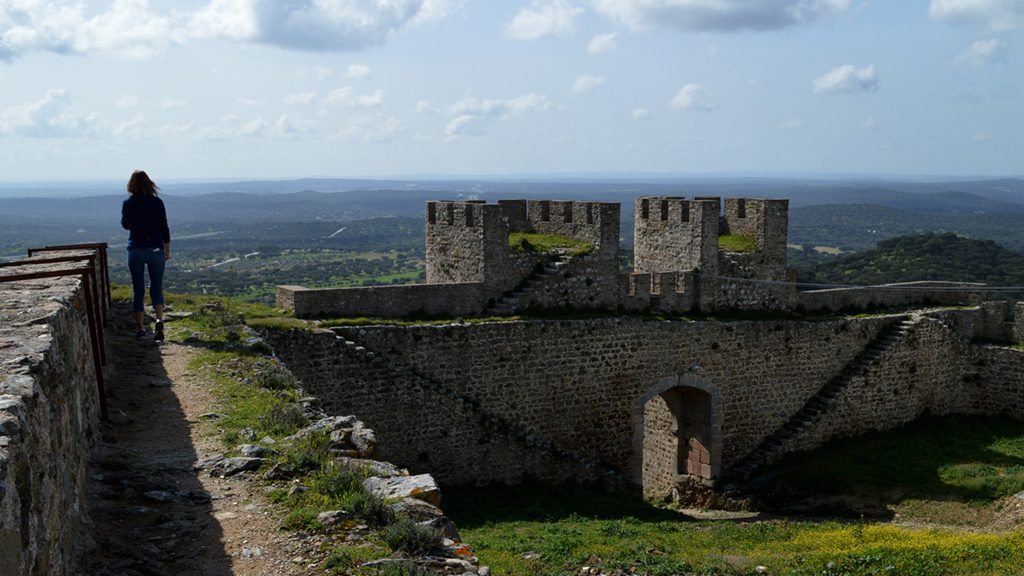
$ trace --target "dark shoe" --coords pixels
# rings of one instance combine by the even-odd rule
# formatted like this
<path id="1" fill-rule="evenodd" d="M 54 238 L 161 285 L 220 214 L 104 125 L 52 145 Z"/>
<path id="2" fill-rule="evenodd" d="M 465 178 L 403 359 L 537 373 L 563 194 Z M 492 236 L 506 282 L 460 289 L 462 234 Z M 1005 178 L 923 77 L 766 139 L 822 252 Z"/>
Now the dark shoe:
<path id="1" fill-rule="evenodd" d="M 164 327 L 162 321 L 157 321 L 155 331 L 154 337 L 154 341 L 160 342 L 164 340 Z"/>
<path id="2" fill-rule="evenodd" d="M 145 339 L 146 335 L 146 331 L 143 329 L 136 332 L 136 338 L 137 340 L 141 340 Z"/>

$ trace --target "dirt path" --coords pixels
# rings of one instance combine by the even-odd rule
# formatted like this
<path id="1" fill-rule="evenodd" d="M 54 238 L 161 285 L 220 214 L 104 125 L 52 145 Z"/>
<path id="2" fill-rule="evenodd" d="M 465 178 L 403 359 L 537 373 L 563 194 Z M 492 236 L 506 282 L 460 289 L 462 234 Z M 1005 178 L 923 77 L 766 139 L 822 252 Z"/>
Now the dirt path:
<path id="1" fill-rule="evenodd" d="M 222 445 L 212 427 L 203 423 L 204 415 L 217 411 L 214 400 L 200 378 L 187 368 L 198 349 L 172 340 L 160 345 L 136 341 L 127 308 L 115 306 L 111 315 L 114 326 L 108 329 L 109 363 L 107 380 L 111 421 L 102 426 L 103 440 L 90 472 L 90 491 L 87 503 L 92 521 L 93 550 L 85 557 L 81 574 L 92 576 L 147 576 L 307 575 L 322 574 L 318 537 L 281 531 L 277 512 L 264 496 L 262 486 L 251 476 L 218 479 L 193 469 L 196 460 L 222 452 Z"/>

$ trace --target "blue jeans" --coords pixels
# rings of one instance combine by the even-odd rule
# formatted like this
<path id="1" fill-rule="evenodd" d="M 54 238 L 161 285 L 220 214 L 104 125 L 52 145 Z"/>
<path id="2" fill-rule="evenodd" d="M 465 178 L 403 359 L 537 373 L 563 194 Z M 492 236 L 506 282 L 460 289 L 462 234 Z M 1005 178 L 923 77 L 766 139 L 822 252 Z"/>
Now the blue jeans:
<path id="1" fill-rule="evenodd" d="M 162 282 L 165 265 L 165 257 L 163 248 L 128 248 L 128 267 L 132 278 L 133 292 L 132 308 L 134 312 L 144 312 L 145 282 L 145 270 L 148 266 L 150 284 L 150 295 L 153 306 L 164 304 L 162 289 Z"/>

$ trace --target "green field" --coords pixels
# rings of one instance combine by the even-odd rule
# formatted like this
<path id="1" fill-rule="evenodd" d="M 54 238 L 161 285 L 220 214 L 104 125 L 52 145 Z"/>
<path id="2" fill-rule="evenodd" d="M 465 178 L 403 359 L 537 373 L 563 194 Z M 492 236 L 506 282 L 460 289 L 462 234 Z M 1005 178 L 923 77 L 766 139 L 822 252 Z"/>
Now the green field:
<path id="1" fill-rule="evenodd" d="M 761 565 L 771 574 L 814 575 L 1019 575 L 1024 564 L 1024 527 L 1014 494 L 1024 489 L 1024 423 L 1001 418 L 950 417 L 924 420 L 894 432 L 873 435 L 788 459 L 773 470 L 782 474 L 769 490 L 784 491 L 786 505 L 820 503 L 838 514 L 818 509 L 802 516 L 781 508 L 770 514 L 699 513 L 675 510 L 645 503 L 637 495 L 609 493 L 578 486 L 451 488 L 445 492 L 445 510 L 459 526 L 463 537 L 496 573 L 516 576 L 579 574 L 583 566 L 598 566 L 602 572 L 662 576 L 681 574 L 755 574 Z M 875 514 L 857 515 L 858 505 Z"/>

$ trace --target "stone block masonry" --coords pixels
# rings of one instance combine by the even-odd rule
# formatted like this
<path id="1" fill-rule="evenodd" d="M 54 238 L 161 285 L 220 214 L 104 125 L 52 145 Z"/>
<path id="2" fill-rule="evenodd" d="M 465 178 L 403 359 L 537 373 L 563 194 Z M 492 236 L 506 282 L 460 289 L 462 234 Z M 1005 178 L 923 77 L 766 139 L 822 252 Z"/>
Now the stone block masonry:
<path id="1" fill-rule="evenodd" d="M 12 576 L 67 575 L 72 568 L 85 508 L 81 500 L 85 488 L 87 464 L 98 428 L 99 403 L 82 286 L 78 279 L 64 278 L 0 284 L 0 396 L 0 574 Z"/>
<path id="2" fill-rule="evenodd" d="M 899 315 L 812 321 L 670 322 L 623 318 L 393 327 L 335 328 L 335 334 L 272 330 L 267 339 L 307 387 L 332 410 L 357 412 L 381 437 L 380 451 L 401 465 L 431 472 L 444 482 L 519 481 L 527 477 L 551 478 L 586 477 L 575 464 L 584 461 L 597 465 L 588 470 L 611 469 L 654 493 L 663 492 L 690 474 L 713 482 L 786 422 L 881 335 L 905 317 Z M 999 413 L 1024 404 L 1024 352 L 1004 348 L 997 352 L 970 344 L 969 336 L 982 324 L 977 309 L 917 315 L 912 328 L 837 395 L 818 422 L 794 438 L 784 451 L 812 448 L 832 438 L 896 427 L 926 413 Z M 546 451 L 543 456 L 498 428 L 487 428 L 485 422 L 507 422 Z M 548 457 L 556 453 L 576 454 L 575 461 Z"/>

